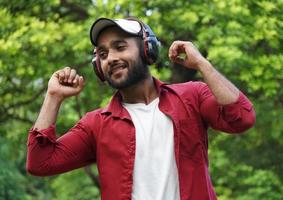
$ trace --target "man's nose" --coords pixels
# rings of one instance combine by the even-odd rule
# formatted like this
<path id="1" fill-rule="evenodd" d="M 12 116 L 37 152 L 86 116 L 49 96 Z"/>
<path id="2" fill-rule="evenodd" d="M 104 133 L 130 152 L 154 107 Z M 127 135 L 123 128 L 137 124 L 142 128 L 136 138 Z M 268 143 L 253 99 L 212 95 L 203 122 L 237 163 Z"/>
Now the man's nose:
<path id="1" fill-rule="evenodd" d="M 110 50 L 108 53 L 108 55 L 107 60 L 109 65 L 113 64 L 114 62 L 118 61 L 118 56 L 116 52 Z"/>

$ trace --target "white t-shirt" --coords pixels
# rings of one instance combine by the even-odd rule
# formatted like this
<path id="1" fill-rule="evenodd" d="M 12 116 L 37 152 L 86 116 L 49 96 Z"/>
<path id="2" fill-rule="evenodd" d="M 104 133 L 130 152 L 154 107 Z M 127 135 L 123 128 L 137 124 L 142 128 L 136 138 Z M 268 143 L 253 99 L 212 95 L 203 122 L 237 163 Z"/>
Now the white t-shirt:
<path id="1" fill-rule="evenodd" d="M 147 105 L 140 103 L 133 104 L 123 103 L 123 106 L 126 108 L 130 115 L 134 124 L 136 132 L 136 147 L 133 180 L 132 200 L 180 200 L 178 175 L 175 158 L 174 149 L 174 139 L 173 124 L 171 119 L 159 110 L 158 104 L 160 100 L 157 98 Z"/>

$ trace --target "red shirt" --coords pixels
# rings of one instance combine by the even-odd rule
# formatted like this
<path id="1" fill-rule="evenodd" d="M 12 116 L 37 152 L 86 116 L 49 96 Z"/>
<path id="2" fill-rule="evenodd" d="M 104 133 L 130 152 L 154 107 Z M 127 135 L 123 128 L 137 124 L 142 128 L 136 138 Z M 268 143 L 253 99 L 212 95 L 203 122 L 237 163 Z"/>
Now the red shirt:
<path id="1" fill-rule="evenodd" d="M 31 129 L 29 134 L 28 143 L 27 169 L 31 174 L 39 176 L 45 176 L 58 174 L 96 162 L 98 167 L 101 187 L 101 196 L 102 200 L 112 200 L 117 199 L 130 200 L 133 183 L 133 173 L 135 154 L 135 128 L 130 116 L 121 104 L 121 96 L 117 92 L 107 107 L 87 113 L 76 125 L 60 138 L 56 139 L 54 125 L 46 129 L 42 130 Z M 215 129 L 231 133 L 239 133 L 244 131 L 253 126 L 255 119 L 255 113 L 251 103 L 241 92 L 236 103 L 223 106 L 218 105 L 206 84 L 199 82 L 190 82 L 178 84 L 167 85 L 155 79 L 155 83 L 159 93 L 159 109 L 173 120 L 174 132 L 174 145 L 176 161 L 178 170 L 181 200 L 215 200 L 216 196 L 210 178 L 208 170 L 208 146 L 207 129 L 209 126 Z"/>

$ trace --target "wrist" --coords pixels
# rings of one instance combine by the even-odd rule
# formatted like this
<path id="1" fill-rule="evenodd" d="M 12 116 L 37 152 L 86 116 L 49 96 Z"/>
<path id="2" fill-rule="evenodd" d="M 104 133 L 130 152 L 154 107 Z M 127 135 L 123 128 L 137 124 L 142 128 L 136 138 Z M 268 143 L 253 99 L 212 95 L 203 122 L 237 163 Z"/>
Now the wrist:
<path id="1" fill-rule="evenodd" d="M 63 101 L 64 100 L 64 96 L 62 95 L 55 94 L 48 91 L 47 92 L 45 98 L 45 102 L 49 104 L 55 105 L 59 105 L 60 107 L 60 105 Z"/>
<path id="2" fill-rule="evenodd" d="M 54 95 L 52 95 L 47 92 L 40 112 L 38 117 L 34 125 L 34 128 L 36 128 L 40 130 L 43 129 L 50 127 L 53 124 L 55 124 L 58 112 L 59 112 L 60 107 L 63 100 L 62 98 L 58 98 L 58 96 Z"/>
<path id="3" fill-rule="evenodd" d="M 213 66 L 211 65 L 209 61 L 205 60 L 201 62 L 198 64 L 198 69 L 201 73 L 202 74 L 204 75 L 212 73 L 214 70 Z"/>

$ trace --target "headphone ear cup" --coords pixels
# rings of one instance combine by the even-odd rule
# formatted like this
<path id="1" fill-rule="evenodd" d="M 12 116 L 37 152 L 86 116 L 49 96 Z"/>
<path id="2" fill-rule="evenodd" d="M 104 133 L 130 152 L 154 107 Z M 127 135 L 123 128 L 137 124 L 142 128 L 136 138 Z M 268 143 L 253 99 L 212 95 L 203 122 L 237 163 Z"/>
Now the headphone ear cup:
<path id="1" fill-rule="evenodd" d="M 156 38 L 150 37 L 148 37 L 146 42 L 147 44 L 147 55 L 149 63 L 150 64 L 152 64 L 156 62 L 159 56 L 159 52 L 158 41 L 157 42 Z"/>
<path id="2" fill-rule="evenodd" d="M 152 64 L 156 62 L 159 56 L 159 49 L 160 43 L 157 39 L 155 35 L 151 29 L 147 24 L 143 24 L 144 32 L 144 53 L 147 64 Z"/>
<path id="3" fill-rule="evenodd" d="M 95 49 L 93 53 L 94 55 L 92 61 L 93 68 L 96 75 L 103 83 L 105 80 L 105 79 L 100 63 L 99 58 L 97 56 L 96 51 Z"/>

